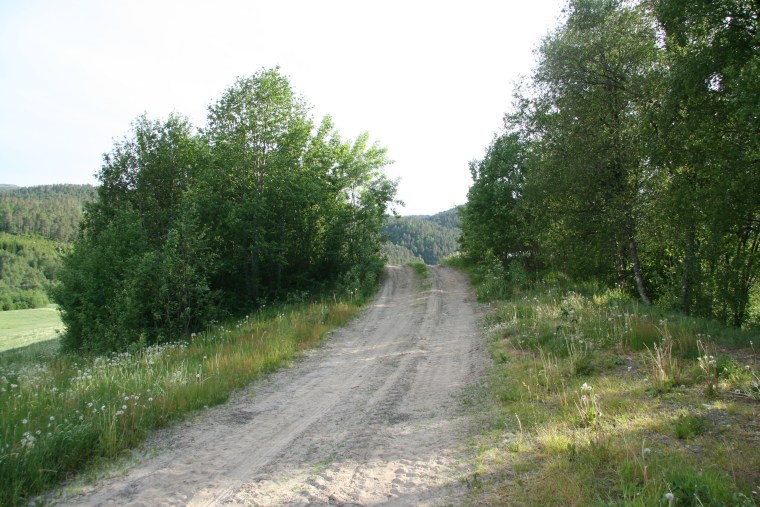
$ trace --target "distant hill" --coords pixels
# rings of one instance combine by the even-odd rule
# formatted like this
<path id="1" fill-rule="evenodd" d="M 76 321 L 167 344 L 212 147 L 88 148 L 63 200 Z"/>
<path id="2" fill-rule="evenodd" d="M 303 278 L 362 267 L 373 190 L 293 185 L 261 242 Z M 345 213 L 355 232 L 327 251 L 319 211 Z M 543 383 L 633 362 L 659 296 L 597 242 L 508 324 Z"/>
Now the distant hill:
<path id="1" fill-rule="evenodd" d="M 89 185 L 52 185 L 25 187 L 4 184 L 0 186 L 0 310 L 35 308 L 49 303 L 49 290 L 55 282 L 61 263 L 61 254 L 69 248 L 67 244 L 76 237 L 82 217 L 84 203 L 96 200 L 96 188 Z"/>
<path id="2" fill-rule="evenodd" d="M 434 215 L 417 215 L 398 218 L 390 217 L 384 231 L 390 239 L 383 248 L 390 264 L 404 264 L 410 262 L 424 262 L 431 265 L 438 264 L 441 260 L 457 251 L 458 247 L 458 239 L 460 235 L 458 208 L 454 208 Z"/>
<path id="3" fill-rule="evenodd" d="M 0 310 L 10 310 L 34 308 L 47 305 L 49 301 L 48 292 L 55 280 L 61 264 L 61 254 L 68 247 L 64 244 L 36 236 L 14 235 L 0 232 Z"/>
<path id="4" fill-rule="evenodd" d="M 85 202 L 95 201 L 96 195 L 96 188 L 90 185 L 51 185 L 27 187 L 16 187 L 12 185 L 0 185 L 0 231 L 11 234 L 34 235 L 61 242 L 70 242 L 76 236 L 82 216 L 82 210 Z"/>

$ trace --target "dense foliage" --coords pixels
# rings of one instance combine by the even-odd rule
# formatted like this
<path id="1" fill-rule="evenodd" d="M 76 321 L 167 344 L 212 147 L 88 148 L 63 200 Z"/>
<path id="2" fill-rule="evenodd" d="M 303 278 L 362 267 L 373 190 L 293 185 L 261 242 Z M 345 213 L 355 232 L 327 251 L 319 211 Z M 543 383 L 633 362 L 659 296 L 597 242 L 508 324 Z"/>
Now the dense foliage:
<path id="1" fill-rule="evenodd" d="M 390 244 L 384 247 L 389 263 L 394 264 L 403 264 L 411 262 L 422 262 L 432 265 L 438 264 L 442 259 L 454 253 L 458 248 L 458 239 L 460 234 L 457 208 L 430 216 L 390 217 L 384 230 Z"/>
<path id="2" fill-rule="evenodd" d="M 68 348 L 100 351 L 124 349 L 132 343 L 153 344 L 192 334 L 220 315 L 247 311 L 274 299 L 302 298 L 309 292 L 334 291 L 352 295 L 373 289 L 382 271 L 380 238 L 387 208 L 395 196 L 395 185 L 380 171 L 387 162 L 384 149 L 369 144 L 366 133 L 353 142 L 342 141 L 328 117 L 315 126 L 303 100 L 294 93 L 287 79 L 275 69 L 238 79 L 209 110 L 207 126 L 197 133 L 185 118 L 174 115 L 163 121 L 136 119 L 131 136 L 117 143 L 99 172 L 98 200 L 86 207 L 81 236 L 64 263 L 56 296 L 67 330 L 63 341 Z"/>
<path id="3" fill-rule="evenodd" d="M 76 237 L 82 216 L 84 204 L 95 199 L 95 188 L 89 185 L 52 185 L 28 187 L 19 187 L 0 184 L 0 310 L 8 310 L 34 308 L 49 304 L 49 292 L 54 283 L 61 264 L 61 254 L 69 248 L 65 245 Z"/>
<path id="4" fill-rule="evenodd" d="M 32 236 L 22 236 L 0 233 L 0 310 L 13 310 L 35 308 L 49 304 L 48 292 L 56 278 L 56 275 L 61 263 L 61 255 L 65 248 L 62 244 L 38 237 Z"/>
<path id="5" fill-rule="evenodd" d="M 505 117 L 505 131 L 494 139 L 483 160 L 471 163 L 474 183 L 462 214 L 462 249 L 476 260 L 492 259 L 502 264 L 518 262 L 532 272 L 550 270 L 581 279 L 594 279 L 623 287 L 648 304 L 653 302 L 739 326 L 759 317 L 751 302 L 758 293 L 760 222 L 760 59 L 757 4 L 735 0 L 705 1 L 665 0 L 634 2 L 615 0 L 569 0 L 562 23 L 539 47 L 537 69 L 515 98 L 516 109 Z"/>
<path id="6" fill-rule="evenodd" d="M 77 236 L 82 215 L 84 203 L 95 200 L 96 189 L 89 185 L 66 185 L 61 184 L 29 187 L 0 187 L 0 232 L 14 234 L 35 235 L 61 242 L 70 242 Z"/>

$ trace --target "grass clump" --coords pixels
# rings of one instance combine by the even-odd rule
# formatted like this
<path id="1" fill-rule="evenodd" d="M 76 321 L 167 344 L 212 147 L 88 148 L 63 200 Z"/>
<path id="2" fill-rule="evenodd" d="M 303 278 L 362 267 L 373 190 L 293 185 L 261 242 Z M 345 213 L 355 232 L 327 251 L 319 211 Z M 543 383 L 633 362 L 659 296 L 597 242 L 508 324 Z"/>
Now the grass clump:
<path id="1" fill-rule="evenodd" d="M 755 334 L 645 306 L 627 298 L 620 290 L 586 285 L 569 286 L 551 282 L 488 291 L 509 297 L 488 300 L 490 311 L 485 321 L 493 363 L 487 389 L 489 402 L 481 408 L 488 413 L 484 429 L 475 437 L 480 487 L 472 491 L 473 503 L 512 505 L 753 505 L 760 503 L 760 449 L 756 444 L 760 358 L 754 351 Z M 470 277 L 476 286 L 482 282 L 481 273 Z"/>
<path id="2" fill-rule="evenodd" d="M 0 354 L 0 505 L 22 504 L 35 495 L 80 471 L 99 459 L 112 459 L 142 441 L 149 431 L 181 418 L 188 412 L 225 401 L 233 391 L 246 385 L 262 374 L 282 366 L 304 349 L 318 344 L 327 331 L 346 322 L 358 312 L 361 304 L 333 302 L 289 305 L 268 309 L 239 321 L 219 324 L 187 341 L 171 343 L 106 356 L 82 357 L 34 352 L 27 354 L 18 349 Z"/>

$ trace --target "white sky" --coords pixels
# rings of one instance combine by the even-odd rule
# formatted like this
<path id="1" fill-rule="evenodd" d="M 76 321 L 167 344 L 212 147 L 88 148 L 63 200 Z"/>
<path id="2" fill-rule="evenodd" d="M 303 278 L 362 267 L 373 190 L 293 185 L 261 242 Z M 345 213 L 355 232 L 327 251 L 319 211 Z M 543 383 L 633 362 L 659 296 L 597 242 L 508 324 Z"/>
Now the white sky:
<path id="1" fill-rule="evenodd" d="M 188 116 L 197 127 L 205 123 L 206 110 L 238 76 L 249 76 L 263 67 L 279 66 L 297 92 L 313 105 L 315 120 L 330 114 L 342 136 L 351 140 L 364 131 L 389 149 L 389 157 L 396 162 L 385 170 L 391 178 L 401 177 L 398 197 L 407 203 L 401 214 L 432 214 L 465 202 L 471 180 L 467 162 L 481 157 L 511 103 L 513 86 L 518 77 L 529 73 L 533 65 L 533 49 L 557 22 L 563 0 L 372 1 L 187 0 L 0 0 L 0 182 L 24 186 L 57 183 L 97 183 L 94 175 L 100 168 L 102 154 L 110 151 L 114 140 L 128 133 L 131 121 L 145 111 L 152 118 L 165 118 L 172 110 Z"/>

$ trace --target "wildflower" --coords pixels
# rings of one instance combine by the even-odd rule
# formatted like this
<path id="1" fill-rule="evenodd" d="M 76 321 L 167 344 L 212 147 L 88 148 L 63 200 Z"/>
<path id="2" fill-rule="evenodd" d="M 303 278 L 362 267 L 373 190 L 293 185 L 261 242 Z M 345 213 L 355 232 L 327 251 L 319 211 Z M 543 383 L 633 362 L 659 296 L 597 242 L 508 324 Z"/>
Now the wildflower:
<path id="1" fill-rule="evenodd" d="M 50 416 L 49 420 L 52 421 L 56 420 L 55 419 L 55 418 L 54 416 Z"/>
<path id="2" fill-rule="evenodd" d="M 10 385 L 11 389 L 15 389 L 19 387 L 18 386 L 17 384 L 13 384 L 13 383 Z"/>
<path id="3" fill-rule="evenodd" d="M 83 415 L 80 415 L 79 418 L 80 421 L 83 421 L 84 417 Z"/>
<path id="4" fill-rule="evenodd" d="M 668 503 L 668 505 L 672 505 L 674 500 L 674 494 L 671 492 L 667 492 L 664 497 L 665 499 Z"/>
<path id="5" fill-rule="evenodd" d="M 25 417 L 25 419 L 22 419 L 22 424 L 26 425 L 27 423 L 28 425 L 28 421 Z"/>
<path id="6" fill-rule="evenodd" d="M 127 410 L 128 406 L 127 408 L 127 405 L 122 405 L 121 409 L 123 410 Z"/>
<path id="7" fill-rule="evenodd" d="M 584 382 L 584 383 L 581 387 L 581 391 L 584 392 L 590 392 L 592 389 L 592 387 L 588 385 L 588 384 Z"/>
<path id="8" fill-rule="evenodd" d="M 21 440 L 21 446 L 24 448 L 31 448 L 34 446 L 36 439 L 30 432 L 25 432 Z"/>
<path id="9" fill-rule="evenodd" d="M 152 396 L 151 398 L 150 396 L 148 399 L 148 402 L 152 402 L 153 400 Z"/>
<path id="10" fill-rule="evenodd" d="M 121 410 L 120 410 L 115 413 L 115 417 L 116 415 L 117 417 L 122 415 L 125 413 Z"/>
<path id="11" fill-rule="evenodd" d="M 647 447 L 643 449 L 642 453 L 644 457 L 645 458 L 649 456 L 650 453 L 651 455 L 651 449 Z"/>

